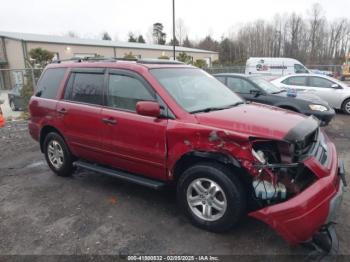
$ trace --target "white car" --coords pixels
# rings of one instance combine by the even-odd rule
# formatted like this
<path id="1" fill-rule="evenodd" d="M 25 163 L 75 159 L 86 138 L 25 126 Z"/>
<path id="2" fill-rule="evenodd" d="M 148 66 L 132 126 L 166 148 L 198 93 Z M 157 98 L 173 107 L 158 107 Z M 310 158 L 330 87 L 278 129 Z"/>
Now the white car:
<path id="1" fill-rule="evenodd" d="M 318 96 L 322 99 L 328 102 L 330 106 L 334 108 L 343 110 L 346 114 L 350 114 L 350 87 L 344 83 L 334 78 L 325 75 L 313 74 L 299 74 L 295 75 L 290 75 L 281 77 L 271 81 L 274 84 L 279 87 L 287 89 L 295 89 L 298 91 L 303 91 L 314 94 Z"/>

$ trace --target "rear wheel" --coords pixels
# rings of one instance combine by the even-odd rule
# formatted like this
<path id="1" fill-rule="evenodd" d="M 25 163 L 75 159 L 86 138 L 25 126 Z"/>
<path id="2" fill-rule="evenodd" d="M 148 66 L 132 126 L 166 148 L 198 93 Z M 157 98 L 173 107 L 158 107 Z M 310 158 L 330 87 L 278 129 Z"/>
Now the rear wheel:
<path id="1" fill-rule="evenodd" d="M 202 163 L 191 167 L 185 171 L 178 181 L 177 192 L 178 202 L 183 212 L 187 215 L 194 225 L 207 230 L 215 232 L 223 232 L 228 230 L 234 226 L 245 212 L 246 204 L 246 200 L 242 185 L 232 172 L 224 166 L 214 163 Z"/>
<path id="2" fill-rule="evenodd" d="M 63 138 L 58 134 L 54 132 L 50 132 L 45 138 L 44 143 L 44 152 L 46 160 L 49 166 L 53 172 L 60 176 L 70 176 L 73 171 L 73 157 L 68 148 Z"/>
<path id="3" fill-rule="evenodd" d="M 343 102 L 342 107 L 343 112 L 350 115 L 350 98 L 347 99 Z"/>

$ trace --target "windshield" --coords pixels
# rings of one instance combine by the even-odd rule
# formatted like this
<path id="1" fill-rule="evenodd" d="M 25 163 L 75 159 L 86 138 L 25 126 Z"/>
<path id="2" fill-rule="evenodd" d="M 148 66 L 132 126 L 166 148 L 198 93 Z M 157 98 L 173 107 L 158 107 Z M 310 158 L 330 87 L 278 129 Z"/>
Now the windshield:
<path id="1" fill-rule="evenodd" d="M 266 92 L 270 94 L 274 94 L 284 92 L 285 90 L 274 85 L 268 81 L 262 78 L 258 77 L 252 77 L 251 80 L 252 81 L 256 84 Z"/>
<path id="2" fill-rule="evenodd" d="M 212 76 L 202 70 L 193 68 L 164 68 L 160 69 L 152 69 L 151 72 L 159 82 L 170 94 L 182 108 L 191 113 L 202 112 L 206 112 L 224 109 L 243 103 L 243 100 L 237 95 L 230 90 L 223 84 Z"/>

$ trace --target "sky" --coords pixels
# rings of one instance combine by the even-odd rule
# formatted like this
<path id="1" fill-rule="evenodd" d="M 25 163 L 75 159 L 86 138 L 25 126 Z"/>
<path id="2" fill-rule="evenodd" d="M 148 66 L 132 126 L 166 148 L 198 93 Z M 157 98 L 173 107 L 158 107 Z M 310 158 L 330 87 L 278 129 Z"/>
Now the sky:
<path id="1" fill-rule="evenodd" d="M 98 38 L 106 30 L 114 40 L 127 41 L 129 31 L 138 34 L 143 34 L 146 40 L 150 40 L 152 24 L 158 22 L 163 23 L 169 41 L 172 30 L 172 0 L 39 0 L 0 0 L 0 31 L 5 31 L 60 35 L 65 35 L 68 31 L 72 31 L 84 38 Z M 209 34 L 219 40 L 223 35 L 227 36 L 229 32 L 233 32 L 241 25 L 259 19 L 272 20 L 275 14 L 285 15 L 292 12 L 306 16 L 313 3 L 320 3 L 324 10 L 324 15 L 330 20 L 342 17 L 350 18 L 349 12 L 350 8 L 350 0 L 238 0 L 175 0 L 176 6 L 176 17 L 183 20 L 190 39 L 198 40 Z"/>

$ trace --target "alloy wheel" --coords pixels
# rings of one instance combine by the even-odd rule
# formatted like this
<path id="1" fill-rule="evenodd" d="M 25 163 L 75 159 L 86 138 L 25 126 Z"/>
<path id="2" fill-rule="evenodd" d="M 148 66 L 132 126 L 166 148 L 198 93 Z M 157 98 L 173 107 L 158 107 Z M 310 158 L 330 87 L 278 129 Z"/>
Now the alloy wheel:
<path id="1" fill-rule="evenodd" d="M 62 166 L 64 162 L 64 155 L 63 150 L 60 144 L 55 140 L 51 140 L 48 144 L 47 152 L 50 163 L 57 169 L 60 169 Z"/>
<path id="2" fill-rule="evenodd" d="M 227 203 L 226 196 L 224 192 L 220 186 L 215 182 L 209 179 L 205 178 L 198 178 L 190 183 L 187 190 L 187 202 L 192 212 L 199 218 L 206 221 L 215 221 L 219 219 L 224 215 L 227 208 Z"/>

